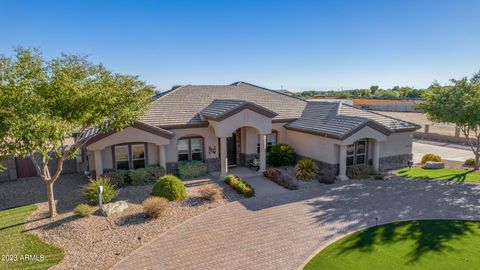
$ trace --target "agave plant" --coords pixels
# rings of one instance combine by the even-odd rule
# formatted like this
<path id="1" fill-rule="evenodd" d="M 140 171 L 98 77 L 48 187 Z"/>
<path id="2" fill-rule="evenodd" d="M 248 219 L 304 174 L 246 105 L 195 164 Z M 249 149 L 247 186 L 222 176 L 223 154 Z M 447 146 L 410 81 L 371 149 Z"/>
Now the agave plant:
<path id="1" fill-rule="evenodd" d="M 295 167 L 296 173 L 296 177 L 299 179 L 305 180 L 309 180 L 314 179 L 319 170 L 319 169 L 317 165 L 313 160 L 307 159 L 303 159 L 298 161 Z"/>

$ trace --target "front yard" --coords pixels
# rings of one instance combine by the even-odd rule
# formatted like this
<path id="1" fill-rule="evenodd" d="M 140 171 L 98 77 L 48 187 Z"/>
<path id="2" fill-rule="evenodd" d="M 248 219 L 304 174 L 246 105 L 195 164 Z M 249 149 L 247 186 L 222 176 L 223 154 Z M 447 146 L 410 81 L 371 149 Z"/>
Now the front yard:
<path id="1" fill-rule="evenodd" d="M 17 269 L 47 269 L 61 261 L 64 255 L 62 249 L 43 242 L 36 236 L 24 231 L 24 224 L 26 219 L 31 213 L 37 209 L 37 205 L 28 205 L 0 211 L 0 269 L 4 270 Z"/>
<path id="2" fill-rule="evenodd" d="M 107 217 L 96 213 L 89 217 L 82 218 L 72 212 L 75 205 L 88 202 L 82 192 L 82 186 L 88 183 L 88 179 L 84 176 L 75 174 L 61 176 L 55 187 L 55 191 L 59 215 L 53 221 L 48 216 L 48 208 L 42 180 L 38 178 L 23 179 L 1 184 L 0 189 L 0 196 L 8 207 L 28 203 L 33 205 L 0 211 L 0 248 L 1 254 L 14 254 L 18 256 L 22 254 L 44 254 L 46 258 L 39 269 L 45 269 L 53 265 L 52 269 L 63 269 L 73 267 L 77 269 L 107 269 L 137 248 L 160 235 L 171 228 L 197 215 L 241 197 L 229 187 L 220 182 L 218 184 L 207 178 L 184 181 L 188 196 L 185 200 L 169 202 L 167 210 L 158 218 L 147 218 L 141 203 L 149 197 L 152 190 L 152 185 L 136 186 L 128 186 L 120 189 L 115 201 L 127 201 L 128 207 L 124 212 Z M 224 197 L 217 201 L 210 201 L 202 197 L 202 188 L 220 185 L 224 191 Z M 7 264 L 0 262 L 1 269 L 24 269 L 28 264 L 18 262 L 14 264 Z M 24 229 L 29 233 L 21 233 Z"/>
<path id="3" fill-rule="evenodd" d="M 459 169 L 452 169 L 448 168 L 440 169 L 425 169 L 416 167 L 408 169 L 410 168 L 401 169 L 396 171 L 396 175 L 402 177 L 413 179 L 443 180 L 453 181 L 454 182 L 475 182 L 480 183 L 480 172 L 475 172 L 471 170 Z"/>
<path id="4" fill-rule="evenodd" d="M 325 269 L 356 269 L 360 270 L 377 269 L 391 270 L 398 269 L 425 269 L 438 270 L 461 269 L 477 269 L 480 262 L 480 258 L 477 254 L 477 248 L 480 244 L 480 222 L 456 220 L 416 220 L 418 221 L 397 222 L 369 228 L 345 237 L 330 245 L 319 253 L 305 266 L 304 270 Z"/>

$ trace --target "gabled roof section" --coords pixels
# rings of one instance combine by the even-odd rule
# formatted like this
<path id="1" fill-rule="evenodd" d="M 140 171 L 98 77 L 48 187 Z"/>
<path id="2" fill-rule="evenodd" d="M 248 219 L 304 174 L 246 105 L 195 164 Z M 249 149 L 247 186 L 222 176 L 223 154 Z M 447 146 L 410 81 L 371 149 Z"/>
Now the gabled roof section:
<path id="1" fill-rule="evenodd" d="M 215 99 L 204 109 L 199 114 L 205 118 L 219 121 L 223 120 L 243 110 L 248 109 L 270 118 L 274 118 L 277 114 L 269 109 L 265 108 L 254 103 L 242 100 L 219 99 Z"/>
<path id="2" fill-rule="evenodd" d="M 307 105 L 300 118 L 285 125 L 287 129 L 319 135 L 336 139 L 344 140 L 362 128 L 368 126 L 386 135 L 389 135 L 394 132 L 411 131 L 418 129 L 419 126 L 411 123 L 370 112 L 365 110 L 359 109 L 349 105 L 335 102 L 328 102 L 310 101 Z"/>
<path id="3" fill-rule="evenodd" d="M 290 121 L 300 117 L 307 103 L 305 100 L 275 91 L 243 82 L 238 82 L 231 85 L 185 85 L 174 89 L 160 96 L 150 104 L 147 112 L 141 119 L 142 122 L 159 127 L 170 129 L 175 128 L 195 126 L 208 126 L 208 122 L 200 118 L 200 113 L 215 100 L 242 100 L 260 106 L 277 114 L 272 121 Z"/>
<path id="4" fill-rule="evenodd" d="M 86 145 L 89 145 L 100 140 L 109 136 L 115 133 L 114 131 L 107 132 L 103 133 L 100 133 L 100 129 L 97 127 L 94 127 L 87 129 L 80 135 L 79 140 L 87 140 Z M 153 134 L 164 138 L 171 139 L 175 134 L 171 131 L 160 128 L 138 121 L 129 127 L 133 127 Z"/>

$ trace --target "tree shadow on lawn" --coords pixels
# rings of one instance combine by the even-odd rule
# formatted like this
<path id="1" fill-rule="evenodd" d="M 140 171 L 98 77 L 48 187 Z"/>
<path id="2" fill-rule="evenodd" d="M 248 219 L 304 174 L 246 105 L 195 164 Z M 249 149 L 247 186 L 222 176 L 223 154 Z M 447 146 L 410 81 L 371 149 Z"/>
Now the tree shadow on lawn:
<path id="1" fill-rule="evenodd" d="M 341 255 L 351 252 L 359 251 L 368 253 L 373 251 L 375 246 L 385 245 L 386 246 L 403 241 L 407 241 L 411 243 L 405 250 L 409 252 L 405 255 L 408 260 L 406 264 L 415 263 L 424 255 L 431 252 L 439 252 L 446 251 L 451 252 L 455 250 L 452 246 L 448 245 L 449 241 L 454 239 L 458 239 L 469 234 L 476 234 L 475 227 L 480 228 L 480 223 L 470 221 L 456 220 L 414 220 L 416 221 L 398 222 L 372 227 L 358 233 L 354 237 L 350 237 L 343 245 L 338 254 Z"/>
<path id="2" fill-rule="evenodd" d="M 418 176 L 409 173 L 409 169 L 406 169 L 398 171 L 398 176 L 413 179 L 418 179 L 439 180 L 443 180 L 458 183 L 462 183 L 466 181 L 467 174 L 468 175 L 472 173 L 476 171 L 472 170 L 464 171 L 457 173 L 451 174 L 447 174 L 434 177 L 435 176 L 428 176 L 426 175 Z M 431 170 L 434 171 L 434 169 Z"/>
<path id="3" fill-rule="evenodd" d="M 340 237 L 348 233 L 379 224 L 386 224 L 403 220 L 447 219 L 480 220 L 480 206 L 477 201 L 480 196 L 480 187 L 475 184 L 453 185 L 443 182 L 425 182 L 404 180 L 394 181 L 373 181 L 363 180 L 340 186 L 334 186 L 321 192 L 320 197 L 309 200 L 305 202 L 312 207 L 311 213 L 316 221 L 323 229 L 322 241 L 326 242 Z M 463 221 L 442 224 L 438 221 L 430 221 L 434 223 L 412 222 L 402 235 L 398 233 L 404 225 L 394 224 L 382 228 L 374 227 L 361 233 L 354 242 L 349 242 L 344 252 L 356 249 L 367 252 L 372 251 L 375 242 L 388 243 L 399 240 L 399 237 L 411 237 L 415 242 L 414 248 L 408 255 L 409 261 L 414 262 L 428 252 L 446 250 L 448 240 L 460 237 L 471 230 Z"/>

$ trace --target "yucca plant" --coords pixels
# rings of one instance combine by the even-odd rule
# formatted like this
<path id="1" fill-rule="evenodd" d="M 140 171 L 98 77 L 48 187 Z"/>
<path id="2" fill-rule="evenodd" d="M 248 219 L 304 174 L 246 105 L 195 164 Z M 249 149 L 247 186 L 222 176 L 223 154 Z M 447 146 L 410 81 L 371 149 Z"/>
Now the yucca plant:
<path id="1" fill-rule="evenodd" d="M 314 179 L 319 170 L 319 169 L 317 165 L 313 160 L 307 159 L 303 159 L 298 161 L 295 167 L 296 173 L 296 177 L 299 179 L 305 180 L 309 180 Z"/>
<path id="2" fill-rule="evenodd" d="M 268 163 L 273 166 L 279 166 L 290 165 L 294 163 L 295 157 L 296 156 L 295 152 L 293 148 L 287 144 L 278 144 L 274 146 L 273 146 L 269 152 L 268 153 Z"/>
<path id="3" fill-rule="evenodd" d="M 99 186 L 103 186 L 103 196 L 102 194 L 103 202 L 106 203 L 110 202 L 118 195 L 118 191 L 115 185 L 110 182 L 109 178 L 105 177 L 98 177 L 98 178 L 94 180 L 90 180 L 90 183 L 85 186 L 84 187 L 84 193 L 91 202 L 97 202 L 98 200 L 98 188 Z"/>

